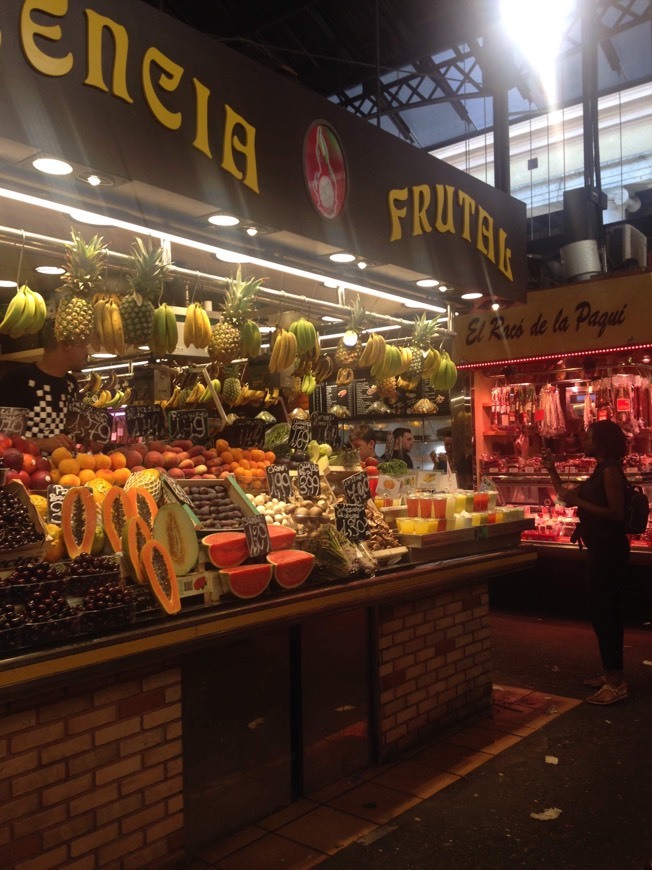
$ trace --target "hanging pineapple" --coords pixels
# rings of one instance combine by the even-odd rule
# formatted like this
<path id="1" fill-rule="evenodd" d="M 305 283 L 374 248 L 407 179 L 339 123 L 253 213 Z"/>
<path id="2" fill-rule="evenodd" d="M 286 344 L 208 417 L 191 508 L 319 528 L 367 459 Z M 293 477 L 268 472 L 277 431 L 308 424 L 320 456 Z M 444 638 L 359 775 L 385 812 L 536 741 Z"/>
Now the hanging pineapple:
<path id="1" fill-rule="evenodd" d="M 63 277 L 64 283 L 59 289 L 64 295 L 57 307 L 54 325 L 55 336 L 58 342 L 82 344 L 92 341 L 95 333 L 95 315 L 93 305 L 93 296 L 100 288 L 106 261 L 106 253 L 103 239 L 96 235 L 87 244 L 82 236 L 73 230 L 71 242 L 66 253 L 66 271 Z"/>
<path id="2" fill-rule="evenodd" d="M 231 406 L 235 404 L 243 389 L 240 377 L 240 370 L 237 365 L 224 368 L 224 376 L 222 392 L 222 396 L 225 403 Z"/>
<path id="3" fill-rule="evenodd" d="M 122 319 L 125 340 L 127 344 L 143 345 L 148 343 L 153 327 L 155 307 L 154 301 L 169 273 L 169 267 L 164 249 L 160 247 L 148 250 L 141 239 L 137 238 L 131 249 L 130 263 L 131 267 L 128 279 L 131 291 L 122 298 L 119 305 Z"/>
<path id="4" fill-rule="evenodd" d="M 363 349 L 361 338 L 367 319 L 367 315 L 358 298 L 350 310 L 350 316 L 343 336 L 339 341 L 335 353 L 335 361 L 339 367 L 355 368 L 359 362 Z"/>
<path id="5" fill-rule="evenodd" d="M 422 376 L 424 364 L 424 356 L 431 347 L 438 333 L 438 328 L 435 320 L 428 320 L 425 313 L 415 319 L 409 347 L 411 354 L 410 364 L 402 374 L 404 381 L 412 388 L 417 385 Z"/>
<path id="6" fill-rule="evenodd" d="M 209 356 L 218 364 L 228 364 L 242 355 L 242 331 L 250 316 L 256 296 L 263 279 L 250 279 L 246 282 L 242 282 L 240 266 L 237 273 L 235 280 L 230 279 L 227 294 L 221 307 L 222 319 L 213 327 L 208 348 Z"/>

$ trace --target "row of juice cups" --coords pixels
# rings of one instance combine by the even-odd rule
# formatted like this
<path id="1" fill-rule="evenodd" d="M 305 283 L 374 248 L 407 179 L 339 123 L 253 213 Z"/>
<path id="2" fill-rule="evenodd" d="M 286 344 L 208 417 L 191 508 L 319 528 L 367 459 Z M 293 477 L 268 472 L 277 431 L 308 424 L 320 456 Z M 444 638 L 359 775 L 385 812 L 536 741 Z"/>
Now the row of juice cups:
<path id="1" fill-rule="evenodd" d="M 416 517 L 396 517 L 397 528 L 400 534 L 430 534 L 438 532 L 450 531 L 491 524 L 520 520 L 524 518 L 524 510 L 520 508 L 507 507 L 486 511 L 469 513 L 465 512 L 450 517 L 428 519 Z"/>
<path id="2" fill-rule="evenodd" d="M 407 514 L 409 518 L 434 519 L 451 519 L 462 513 L 478 513 L 492 511 L 496 509 L 497 491 L 465 491 L 461 490 L 453 493 L 436 493 L 418 492 L 408 495 L 406 500 Z"/>

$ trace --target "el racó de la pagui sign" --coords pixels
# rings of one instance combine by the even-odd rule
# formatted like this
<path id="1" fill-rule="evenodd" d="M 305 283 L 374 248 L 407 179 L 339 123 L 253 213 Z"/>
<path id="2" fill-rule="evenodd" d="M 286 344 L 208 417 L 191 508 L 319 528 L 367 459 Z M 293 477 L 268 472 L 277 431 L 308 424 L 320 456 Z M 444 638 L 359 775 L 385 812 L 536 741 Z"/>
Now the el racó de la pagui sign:
<path id="1" fill-rule="evenodd" d="M 550 290 L 530 292 L 527 304 L 496 311 L 483 310 L 456 318 L 453 356 L 457 363 L 480 364 L 559 354 L 652 344 L 652 273 L 638 273 L 634 275 L 600 279 Z"/>

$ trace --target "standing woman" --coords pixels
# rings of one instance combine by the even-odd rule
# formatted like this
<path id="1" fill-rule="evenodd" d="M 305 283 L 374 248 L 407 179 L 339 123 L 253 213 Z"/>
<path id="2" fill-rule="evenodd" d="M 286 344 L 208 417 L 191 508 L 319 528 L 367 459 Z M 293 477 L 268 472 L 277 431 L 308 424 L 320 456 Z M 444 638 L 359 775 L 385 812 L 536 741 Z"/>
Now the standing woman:
<path id="1" fill-rule="evenodd" d="M 624 530 L 626 483 L 621 463 L 627 452 L 626 438 L 619 425 L 611 421 L 593 423 L 588 429 L 584 452 L 595 457 L 598 463 L 591 476 L 576 488 L 565 487 L 555 469 L 553 456 L 547 448 L 542 451 L 542 459 L 560 499 L 568 505 L 577 505 L 579 538 L 588 549 L 588 584 L 590 615 L 597 638 L 604 671 L 603 675 L 586 680 L 584 684 L 599 690 L 586 699 L 590 704 L 609 705 L 628 698 L 627 687 L 623 677 L 624 622 L 622 613 L 623 591 L 629 557 L 629 541 Z"/>

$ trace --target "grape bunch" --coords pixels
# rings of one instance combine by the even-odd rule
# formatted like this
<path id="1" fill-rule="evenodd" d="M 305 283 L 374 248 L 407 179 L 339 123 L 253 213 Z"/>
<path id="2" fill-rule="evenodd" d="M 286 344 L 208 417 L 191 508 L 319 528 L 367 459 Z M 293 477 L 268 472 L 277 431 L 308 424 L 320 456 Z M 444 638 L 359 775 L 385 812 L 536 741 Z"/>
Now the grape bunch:
<path id="1" fill-rule="evenodd" d="M 119 606 L 133 604 L 135 600 L 135 595 L 134 590 L 130 587 L 122 587 L 114 583 L 108 583 L 102 585 L 92 586 L 88 589 L 83 600 L 83 607 L 85 611 L 97 611 Z"/>
<path id="2" fill-rule="evenodd" d="M 16 494 L 4 489 L 0 489 L 0 550 L 11 550 L 44 540 L 44 533 L 35 527 L 29 515 L 27 506 L 23 504 Z"/>

